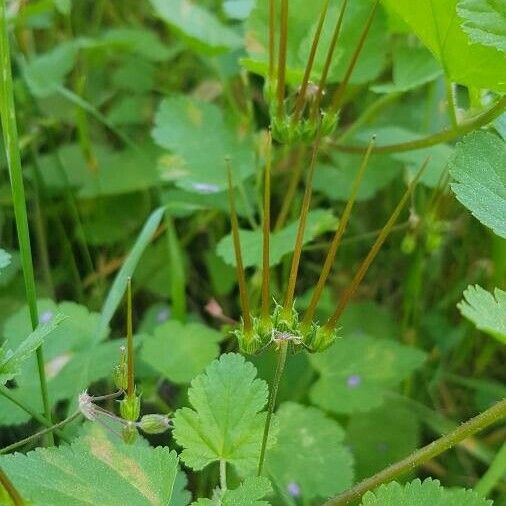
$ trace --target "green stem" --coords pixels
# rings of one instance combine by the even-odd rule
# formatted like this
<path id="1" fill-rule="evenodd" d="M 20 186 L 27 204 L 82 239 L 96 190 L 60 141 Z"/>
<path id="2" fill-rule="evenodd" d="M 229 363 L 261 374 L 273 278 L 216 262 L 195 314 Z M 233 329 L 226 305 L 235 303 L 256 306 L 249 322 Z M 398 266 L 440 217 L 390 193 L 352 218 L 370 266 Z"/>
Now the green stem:
<path id="1" fill-rule="evenodd" d="M 506 443 L 504 443 L 494 459 L 494 460 L 488 469 L 474 488 L 475 491 L 479 494 L 486 497 L 494 487 L 506 473 Z"/>
<path id="2" fill-rule="evenodd" d="M 26 405 L 12 394 L 10 390 L 3 386 L 0 386 L 0 394 L 27 413 L 41 424 L 47 427 L 52 427 L 52 422 L 51 422 L 30 407 L 31 406 Z M 61 439 L 67 442 L 71 441 L 63 434 L 59 431 L 55 431 L 56 435 Z"/>
<path id="3" fill-rule="evenodd" d="M 494 105 L 482 113 L 466 121 L 461 122 L 458 127 L 444 130 L 423 138 L 396 144 L 375 146 L 372 153 L 391 153 L 411 151 L 426 148 L 437 144 L 449 142 L 476 129 L 489 123 L 501 114 L 506 109 L 506 95 L 497 100 Z M 351 153 L 363 153 L 367 150 L 367 146 L 353 146 L 338 144 L 332 145 L 339 151 Z"/>
<path id="4" fill-rule="evenodd" d="M 264 462 L 272 416 L 274 411 L 279 387 L 285 366 L 287 354 L 288 342 L 280 342 L 278 353 L 275 375 L 269 397 L 268 408 L 264 429 L 261 449 L 258 467 L 257 475 L 260 476 L 262 472 Z"/>
<path id="5" fill-rule="evenodd" d="M 219 467 L 220 488 L 222 493 L 224 493 L 227 489 L 227 484 L 226 465 L 226 461 L 222 459 L 219 463 L 220 469 Z"/>
<path id="6" fill-rule="evenodd" d="M 77 411 L 60 422 L 54 425 L 25 438 L 10 445 L 1 449 L 0 450 L 0 455 L 8 453 L 28 443 L 41 437 L 51 433 L 57 429 L 61 428 L 72 421 L 81 416 L 81 411 Z"/>
<path id="7" fill-rule="evenodd" d="M 445 78 L 445 85 L 447 98 L 448 112 L 453 129 L 454 128 L 458 128 L 458 124 L 457 113 L 456 109 L 452 82 L 447 78 Z"/>
<path id="8" fill-rule="evenodd" d="M 1 71 L 2 75 L 1 82 L 1 120 L 9 170 L 13 203 L 27 300 L 29 309 L 32 328 L 34 331 L 38 324 L 38 314 L 34 272 L 28 224 L 25 195 L 19 147 L 14 98 L 5 4 L 5 0 L 0 0 L 0 45 Z M 51 421 L 51 410 L 48 393 L 42 345 L 36 351 L 39 379 L 42 401 L 46 418 Z M 50 445 L 54 444 L 52 432 L 47 438 Z"/>
<path id="9" fill-rule="evenodd" d="M 454 431 L 440 438 L 426 446 L 414 452 L 406 458 L 388 467 L 371 477 L 361 482 L 352 488 L 340 495 L 325 502 L 323 506 L 336 506 L 349 504 L 351 502 L 360 499 L 367 491 L 371 490 L 384 483 L 388 482 L 405 473 L 411 471 L 416 467 L 428 461 L 451 448 L 461 441 L 493 424 L 506 416 L 506 398 L 489 408 L 489 409 L 457 427 Z"/>
<path id="10" fill-rule="evenodd" d="M 133 334 L 132 311 L 132 293 L 131 278 L 129 277 L 127 281 L 127 323 L 126 327 L 127 341 L 127 397 L 131 400 L 135 395 L 135 387 L 134 380 L 135 382 L 134 361 Z"/>
<path id="11" fill-rule="evenodd" d="M 13 484 L 1 468 L 0 469 L 0 483 L 6 491 L 12 500 L 14 506 L 23 506 L 24 502 L 21 496 Z"/>

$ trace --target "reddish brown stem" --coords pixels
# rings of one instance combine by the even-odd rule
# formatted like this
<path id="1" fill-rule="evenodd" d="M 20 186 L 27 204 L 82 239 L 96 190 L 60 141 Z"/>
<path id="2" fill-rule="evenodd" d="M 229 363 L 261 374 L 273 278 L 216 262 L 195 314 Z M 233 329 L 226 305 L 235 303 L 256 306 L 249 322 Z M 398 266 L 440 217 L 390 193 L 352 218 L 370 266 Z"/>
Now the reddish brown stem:
<path id="1" fill-rule="evenodd" d="M 275 56 L 275 0 L 269 0 L 269 75 L 269 85 L 273 82 L 274 76 L 274 72 L 275 64 L 274 60 Z"/>
<path id="2" fill-rule="evenodd" d="M 324 0 L 317 26 L 313 39 L 302 82 L 296 101 L 292 118 L 292 123 L 295 125 L 299 120 L 303 110 L 308 86 L 313 65 L 321 34 L 328 8 L 329 0 Z"/>
<path id="3" fill-rule="evenodd" d="M 330 111 L 336 113 L 342 105 L 342 101 L 350 79 L 364 45 L 366 39 L 374 18 L 375 13 L 379 3 L 379 0 L 375 0 L 372 8 L 362 32 L 349 64 L 342 82 L 341 82 L 334 95 L 331 106 Z"/>
<path id="4" fill-rule="evenodd" d="M 1 468 L 0 469 L 0 483 L 6 491 L 12 500 L 14 506 L 23 506 L 24 502 L 21 496 L 13 484 Z"/>
<path id="5" fill-rule="evenodd" d="M 306 222 L 309 210 L 312 192 L 312 184 L 319 148 L 321 141 L 321 129 L 318 129 L 312 153 L 309 170 L 307 175 L 305 189 L 299 222 L 289 278 L 284 304 L 284 311 L 285 315 L 291 314 L 291 309 L 293 304 L 295 288 L 302 249 Z"/>
<path id="6" fill-rule="evenodd" d="M 348 0 L 343 0 L 340 13 L 336 23 L 330 44 L 328 49 L 317 92 L 317 94 L 311 113 L 311 117 L 315 118 L 319 111 L 324 89 L 325 87 L 332 60 L 339 36 L 341 29 Z"/>
<path id="7" fill-rule="evenodd" d="M 235 198 L 232 179 L 232 174 L 229 160 L 227 158 L 228 187 L 231 218 L 232 233 L 236 262 L 236 270 L 238 279 L 240 299 L 242 313 L 244 326 L 244 331 L 247 333 L 252 331 L 252 321 L 251 317 L 249 299 L 247 291 L 245 274 L 243 264 L 239 233 L 239 227 L 235 203 Z"/>
<path id="8" fill-rule="evenodd" d="M 281 24 L 279 48 L 277 83 L 277 116 L 281 119 L 284 115 L 284 105 L 285 89 L 286 67 L 287 46 L 288 30 L 288 0 L 281 0 Z"/>
<path id="9" fill-rule="evenodd" d="M 325 325 L 325 330 L 329 333 L 333 332 L 342 313 L 353 296 L 366 273 L 385 241 L 389 234 L 403 208 L 408 201 L 419 179 L 429 162 L 429 158 L 427 158 L 413 180 L 409 185 L 406 191 L 388 220 L 381 231 L 366 257 L 363 261 L 350 284 L 343 293 L 334 312 Z"/>
<path id="10" fill-rule="evenodd" d="M 127 283 L 127 326 L 126 330 L 127 336 L 127 367 L 128 371 L 127 376 L 127 397 L 132 399 L 135 394 L 134 376 L 135 378 L 134 366 L 133 334 L 132 313 L 132 295 L 131 278 L 128 278 Z"/>
<path id="11" fill-rule="evenodd" d="M 333 239 L 328 251 L 322 270 L 307 310 L 304 316 L 302 323 L 303 328 L 308 328 L 313 320 L 317 305 L 335 259 L 336 254 L 347 226 L 362 179 L 368 164 L 369 159 L 375 139 L 375 137 L 373 137 L 356 175 L 352 187 L 351 192 Z"/>
<path id="12" fill-rule="evenodd" d="M 263 227 L 263 254 L 262 277 L 262 291 L 261 314 L 261 320 L 264 325 L 269 322 L 269 309 L 270 289 L 269 285 L 270 273 L 270 182 L 271 174 L 272 152 L 272 137 L 269 131 L 267 141 L 266 162 L 264 178 Z"/>

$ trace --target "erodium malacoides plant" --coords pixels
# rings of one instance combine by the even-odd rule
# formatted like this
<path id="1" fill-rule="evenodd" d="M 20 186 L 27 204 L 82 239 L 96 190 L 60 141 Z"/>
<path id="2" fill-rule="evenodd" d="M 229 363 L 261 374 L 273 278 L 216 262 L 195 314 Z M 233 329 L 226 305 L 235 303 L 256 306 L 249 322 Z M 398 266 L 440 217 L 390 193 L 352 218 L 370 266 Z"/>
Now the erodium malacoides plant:
<path id="1" fill-rule="evenodd" d="M 227 159 L 232 234 L 236 261 L 242 316 L 241 323 L 235 332 L 242 353 L 256 354 L 273 345 L 277 353 L 277 364 L 271 391 L 258 471 L 261 475 L 271 420 L 275 405 L 277 393 L 288 353 L 304 350 L 314 354 L 328 349 L 338 337 L 339 319 L 388 236 L 399 215 L 409 199 L 419 178 L 427 164 L 428 160 L 421 167 L 377 237 L 367 256 L 363 260 L 348 287 L 344 290 L 332 315 L 323 324 L 315 319 L 316 309 L 334 262 L 342 238 L 346 230 L 361 181 L 367 167 L 375 139 L 371 139 L 355 177 L 349 197 L 329 247 L 308 307 L 303 315 L 295 309 L 295 291 L 306 223 L 311 202 L 313 177 L 322 141 L 334 132 L 347 87 L 369 32 L 379 1 L 375 0 L 341 82 L 328 100 L 325 95 L 328 74 L 346 16 L 348 0 L 344 0 L 337 18 L 318 83 L 311 82 L 310 78 L 323 27 L 328 13 L 329 0 L 323 2 L 302 80 L 293 96 L 286 96 L 286 68 L 289 1 L 281 0 L 279 16 L 280 23 L 278 44 L 276 44 L 276 2 L 269 0 L 268 74 L 265 82 L 264 91 L 270 114 L 270 129 L 267 139 L 264 178 L 262 231 L 263 238 L 261 304 L 259 314 L 252 312 L 243 264 L 231 166 Z M 304 193 L 298 221 L 298 226 L 287 286 L 282 302 L 271 303 L 269 257 L 271 218 L 270 196 L 271 190 L 271 173 L 274 142 L 283 145 L 301 144 L 310 146 Z"/>

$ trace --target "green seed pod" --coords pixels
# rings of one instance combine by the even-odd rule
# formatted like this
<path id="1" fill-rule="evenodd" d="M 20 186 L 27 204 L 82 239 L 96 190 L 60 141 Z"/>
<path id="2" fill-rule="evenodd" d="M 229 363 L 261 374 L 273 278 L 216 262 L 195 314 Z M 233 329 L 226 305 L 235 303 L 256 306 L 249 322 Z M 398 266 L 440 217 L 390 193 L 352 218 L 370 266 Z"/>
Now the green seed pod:
<path id="1" fill-rule="evenodd" d="M 271 113 L 271 130 L 272 138 L 282 144 L 291 144 L 297 136 L 292 125 L 289 117 L 284 116 L 280 118 L 273 110 Z"/>
<path id="2" fill-rule="evenodd" d="M 274 329 L 278 332 L 283 333 L 288 333 L 294 335 L 300 335 L 299 315 L 295 308 L 294 304 L 291 309 L 287 311 L 280 305 L 276 303 L 272 318 L 273 324 Z"/>
<path id="3" fill-rule="evenodd" d="M 120 401 L 120 409 L 121 417 L 126 420 L 134 422 L 139 418 L 140 412 L 140 396 L 134 395 L 130 397 L 126 396 L 125 398 Z"/>
<path id="4" fill-rule="evenodd" d="M 241 352 L 247 354 L 254 354 L 258 352 L 267 345 L 268 345 L 271 339 L 271 331 L 272 325 L 267 326 L 258 319 L 260 318 L 252 317 L 253 327 L 251 331 L 246 332 L 242 321 L 240 328 L 233 331 L 238 341 L 239 347 Z"/>
<path id="5" fill-rule="evenodd" d="M 442 241 L 442 236 L 440 232 L 435 229 L 431 229 L 427 234 L 425 242 L 426 247 L 427 251 L 431 253 L 437 250 L 441 247 Z"/>
<path id="6" fill-rule="evenodd" d="M 170 428 L 171 421 L 168 416 L 159 414 L 149 414 L 141 417 L 140 421 L 138 423 L 138 427 L 144 432 L 148 434 L 159 434 L 164 432 Z"/>
<path id="7" fill-rule="evenodd" d="M 126 390 L 128 385 L 128 375 L 127 354 L 126 347 L 121 345 L 120 352 L 121 350 L 120 362 L 114 369 L 113 374 L 113 378 L 115 386 L 120 390 Z"/>
<path id="8" fill-rule="evenodd" d="M 410 255 L 415 250 L 417 241 L 415 235 L 411 233 L 407 233 L 403 239 L 401 245 L 401 251 L 406 255 Z"/>
<path id="9" fill-rule="evenodd" d="M 310 330 L 303 337 L 305 346 L 311 353 L 322 352 L 329 348 L 339 336 L 337 334 L 337 330 L 329 331 L 325 328 L 313 323 Z"/>
<path id="10" fill-rule="evenodd" d="M 127 424 L 122 428 L 122 437 L 125 443 L 128 444 L 132 444 L 136 441 L 138 433 L 135 423 L 131 422 Z"/>

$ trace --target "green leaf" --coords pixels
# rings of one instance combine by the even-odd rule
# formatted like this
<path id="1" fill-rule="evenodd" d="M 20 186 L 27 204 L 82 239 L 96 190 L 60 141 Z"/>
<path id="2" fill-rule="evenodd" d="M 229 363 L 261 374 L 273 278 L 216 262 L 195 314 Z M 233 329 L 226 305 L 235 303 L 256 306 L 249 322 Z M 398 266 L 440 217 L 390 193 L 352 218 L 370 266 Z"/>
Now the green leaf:
<path id="1" fill-rule="evenodd" d="M 87 506 L 94 504 L 105 506 L 127 505 L 132 506 L 166 505 L 170 503 L 177 472 L 178 462 L 177 454 L 165 447 L 131 446 L 123 444 L 119 438 L 117 444 L 110 441 L 102 428 L 95 425 L 89 433 L 68 446 L 46 449 L 39 448 L 25 455 L 19 453 L 0 458 L 0 465 L 26 500 L 30 500 L 34 506 Z"/>
<path id="2" fill-rule="evenodd" d="M 270 266 L 278 265 L 285 255 L 293 251 L 298 227 L 298 221 L 295 221 L 277 232 L 272 232 L 270 239 Z M 249 267 L 253 266 L 260 267 L 262 263 L 262 231 L 258 230 L 254 231 L 241 229 L 239 232 L 244 266 Z M 330 211 L 317 209 L 310 212 L 307 218 L 306 226 L 304 234 L 303 244 L 307 244 L 315 238 L 320 235 L 336 228 L 338 220 L 334 217 Z M 227 264 L 235 266 L 235 257 L 232 236 L 233 235 L 229 234 L 221 239 L 217 246 L 216 252 Z"/>
<path id="3" fill-rule="evenodd" d="M 363 335 L 355 335 L 336 341 L 334 345 L 323 353 L 311 356 L 310 360 L 321 376 L 314 385 L 310 392 L 310 396 L 313 402 L 324 409 L 339 413 L 350 413 L 358 411 L 365 412 L 382 404 L 385 391 L 396 387 L 402 380 L 407 378 L 413 371 L 422 365 L 425 359 L 425 353 L 419 350 L 399 344 L 395 341 L 370 337 Z"/>
<path id="4" fill-rule="evenodd" d="M 415 2 L 411 0 L 384 0 L 383 5 L 399 16 L 415 33 L 441 63 L 450 79 L 460 84 L 506 92 L 506 82 L 503 77 L 506 73 L 506 60 L 502 54 L 494 48 L 472 43 L 460 25 L 460 19 L 456 14 L 457 0 L 419 0 Z"/>
<path id="5" fill-rule="evenodd" d="M 344 432 L 337 422 L 325 416 L 323 412 L 316 408 L 303 406 L 292 402 L 288 402 L 281 405 L 276 414 L 279 426 L 279 433 L 276 445 L 268 451 L 266 459 L 266 469 L 283 494 L 294 495 L 295 491 L 307 501 L 317 497 L 325 498 L 336 494 L 351 486 L 353 479 L 353 460 L 350 452 L 343 444 Z"/>
<path id="6" fill-rule="evenodd" d="M 393 82 L 377 85 L 371 87 L 372 91 L 379 93 L 392 93 L 405 92 L 427 83 L 433 80 L 442 74 L 442 68 L 427 49 L 422 47 L 414 47 L 400 46 L 394 50 L 393 59 Z"/>
<path id="7" fill-rule="evenodd" d="M 39 300 L 37 305 L 41 323 L 51 323 L 57 314 L 63 314 L 67 316 L 44 341 L 45 368 L 48 382 L 49 397 L 54 404 L 64 400 L 71 400 L 70 409 L 76 407 L 77 395 L 95 381 L 111 376 L 113 368 L 119 357 L 119 349 L 125 340 L 101 342 L 94 333 L 100 316 L 96 313 L 90 313 L 87 308 L 72 302 L 64 302 L 57 304 L 49 300 Z M 38 388 L 37 365 L 35 359 L 26 361 L 22 364 L 20 373 L 16 378 L 16 387 L 13 391 L 19 399 L 36 410 L 42 409 L 40 394 Z M 18 346 L 30 332 L 31 326 L 28 308 L 24 306 L 6 321 L 4 327 L 4 335 L 12 346 Z M 24 423 L 30 419 L 29 415 L 0 396 L 0 425 L 8 425 Z"/>
<path id="8" fill-rule="evenodd" d="M 220 353 L 218 344 L 223 338 L 223 334 L 200 323 L 190 323 L 185 325 L 177 321 L 169 321 L 155 328 L 153 336 L 146 338 L 143 344 L 141 355 L 142 360 L 163 376 L 175 383 L 189 383 L 196 375 L 201 373 L 204 369 Z"/>
<path id="9" fill-rule="evenodd" d="M 474 285 L 467 288 L 464 292 L 464 299 L 457 306 L 464 317 L 473 322 L 477 328 L 491 335 L 506 345 L 506 292 L 496 287 L 493 294 L 487 291 L 478 285 Z"/>
<path id="10" fill-rule="evenodd" d="M 107 335 L 109 324 L 114 314 L 124 295 L 128 280 L 132 275 L 144 251 L 150 242 L 164 214 L 164 208 L 161 207 L 154 210 L 147 220 L 134 245 L 128 255 L 116 277 L 110 289 L 102 308 L 100 320 L 95 330 L 95 334 L 99 340 Z"/>
<path id="11" fill-rule="evenodd" d="M 168 506 L 187 506 L 191 501 L 191 493 L 185 488 L 188 484 L 188 480 L 185 473 L 179 469 L 179 472 L 177 473 L 173 489 L 171 500 Z"/>
<path id="12" fill-rule="evenodd" d="M 97 39 L 86 39 L 85 47 L 97 47 L 104 46 L 109 47 L 114 50 L 117 55 L 121 51 L 140 56 L 151 61 L 165 61 L 169 60 L 175 51 L 179 51 L 178 45 L 174 44 L 169 48 L 161 42 L 155 31 L 147 29 L 127 27 L 129 28 L 116 28 L 104 31 Z"/>
<path id="13" fill-rule="evenodd" d="M 33 353 L 42 343 L 46 337 L 52 333 L 65 318 L 63 314 L 56 314 L 52 320 L 39 326 L 24 339 L 14 351 L 6 348 L 8 343 L 6 340 L 0 347 L 0 384 L 3 385 L 10 380 L 19 374 L 22 363 L 30 357 Z"/>
<path id="14" fill-rule="evenodd" d="M 472 42 L 495 48 L 500 51 L 506 52 L 506 4 L 501 0 L 459 0 L 457 7 L 458 14 L 464 21 L 462 25 L 463 30 L 467 33 Z"/>
<path id="15" fill-rule="evenodd" d="M 66 76 L 74 67 L 78 49 L 78 45 L 73 41 L 68 43 L 60 44 L 55 48 L 45 53 L 30 60 L 23 68 L 24 77 L 32 93 L 37 97 L 44 97 L 56 92 L 58 88 L 62 85 Z"/>
<path id="16" fill-rule="evenodd" d="M 231 353 L 223 355 L 208 366 L 205 373 L 194 379 L 188 392 L 190 402 L 194 409 L 184 408 L 177 410 L 174 417 L 174 436 L 178 444 L 183 447 L 181 458 L 185 464 L 195 470 L 200 470 L 213 462 L 221 460 L 233 465 L 241 475 L 254 469 L 258 461 L 265 417 L 265 413 L 260 413 L 267 401 L 268 390 L 267 385 L 263 380 L 256 379 L 256 369 L 240 355 Z"/>
<path id="17" fill-rule="evenodd" d="M 308 2 L 304 0 L 289 0 L 287 55 L 287 81 L 292 84 L 298 84 L 302 78 L 322 5 L 322 0 Z M 371 9 L 371 3 L 363 1 L 348 2 L 342 29 L 328 77 L 328 83 L 342 80 L 345 72 Z M 377 11 L 357 64 L 351 78 L 351 83 L 358 84 L 375 79 L 382 71 L 385 60 L 385 47 L 387 40 L 386 18 L 381 6 Z M 243 65 L 251 71 L 263 75 L 267 74 L 268 42 L 268 2 L 257 2 L 246 23 L 246 48 L 250 57 L 242 60 Z M 311 77 L 313 81 L 317 81 L 321 73 L 336 21 L 339 15 L 340 6 L 333 4 L 329 9 L 316 56 Z"/>
<path id="18" fill-rule="evenodd" d="M 212 499 L 200 499 L 193 503 L 192 506 L 269 506 L 268 502 L 261 500 L 265 495 L 270 493 L 272 489 L 269 480 L 264 477 L 247 477 L 239 487 L 233 490 L 227 490 L 223 494 L 218 489 L 215 493 Z"/>
<path id="19" fill-rule="evenodd" d="M 45 184 L 52 189 L 64 191 L 67 185 L 77 189 L 77 196 L 81 199 L 90 199 L 98 196 L 120 195 L 149 189 L 158 183 L 159 177 L 156 168 L 156 160 L 161 150 L 149 142 L 137 149 L 129 148 L 119 151 L 114 151 L 104 145 L 94 144 L 93 152 L 99 169 L 95 172 L 91 171 L 81 147 L 77 144 L 68 144 L 49 154 L 42 156 L 39 160 L 40 170 Z M 65 176 L 61 177 L 63 169 Z M 61 168 L 57 165 L 61 163 Z"/>
<path id="20" fill-rule="evenodd" d="M 241 45 L 241 38 L 232 29 L 221 23 L 215 15 L 191 0 L 151 0 L 151 3 L 157 15 L 171 26 L 188 44 L 192 48 L 205 54 L 216 54 L 239 48 Z"/>
<path id="21" fill-rule="evenodd" d="M 241 20 L 247 18 L 253 8 L 255 4 L 255 0 L 224 0 L 223 8 L 225 13 L 229 18 L 233 19 L 237 19 Z"/>
<path id="22" fill-rule="evenodd" d="M 492 501 L 485 499 L 472 490 L 458 489 L 454 489 L 448 490 L 441 487 L 439 481 L 428 478 L 422 482 L 418 479 L 404 485 L 394 482 L 380 486 L 375 492 L 368 492 L 363 496 L 361 506 L 433 506 L 488 506 L 492 505 Z"/>
<path id="23" fill-rule="evenodd" d="M 455 155 L 450 164 L 450 174 L 456 181 L 451 186 L 457 198 L 481 223 L 490 228 L 501 237 L 506 238 L 506 166 L 503 162 L 506 158 L 506 143 L 495 135 L 481 131 L 477 131 L 465 137 L 463 141 L 457 145 Z"/>
<path id="24" fill-rule="evenodd" d="M 161 102 L 155 118 L 155 126 L 152 132 L 152 137 L 158 145 L 171 151 L 174 155 L 165 157 L 160 160 L 161 177 L 165 180 L 174 181 L 176 185 L 184 189 L 198 193 L 215 193 L 227 189 L 226 157 L 229 157 L 234 176 L 235 184 L 254 173 L 254 154 L 252 142 L 248 135 L 243 135 L 231 125 L 226 123 L 221 110 L 216 105 L 180 95 L 167 98 Z"/>
<path id="25" fill-rule="evenodd" d="M 355 459 L 356 480 L 365 479 L 391 464 L 400 460 L 419 447 L 419 424 L 417 419 L 410 408 L 401 403 L 389 400 L 382 406 L 366 413 L 356 413 L 351 416 L 347 428 L 346 442 Z"/>

